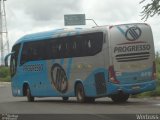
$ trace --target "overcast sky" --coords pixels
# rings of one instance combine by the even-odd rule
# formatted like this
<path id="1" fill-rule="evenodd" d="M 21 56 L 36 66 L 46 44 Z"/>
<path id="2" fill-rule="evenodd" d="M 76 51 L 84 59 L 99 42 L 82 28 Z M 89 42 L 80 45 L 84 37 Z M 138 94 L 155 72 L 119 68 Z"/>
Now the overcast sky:
<path id="1" fill-rule="evenodd" d="M 50 30 L 58 28 L 64 28 L 64 14 L 85 14 L 87 19 L 91 18 L 95 20 L 98 25 L 108 25 L 125 23 L 140 22 L 145 22 L 141 20 L 140 12 L 142 11 L 142 7 L 143 6 L 138 3 L 142 0 L 9 0 L 5 2 L 6 8 L 7 20 L 9 36 L 10 46 L 12 46 L 15 42 L 15 41 L 21 37 L 26 34 L 42 31 Z M 148 19 L 146 22 L 150 24 L 152 28 L 154 39 L 156 51 L 160 51 L 160 33 L 159 35 L 160 26 L 159 21 L 160 23 L 160 16 L 156 16 L 156 17 Z M 85 26 L 80 26 L 83 27 L 91 27 L 96 25 L 91 21 L 86 21 L 87 25 Z"/>

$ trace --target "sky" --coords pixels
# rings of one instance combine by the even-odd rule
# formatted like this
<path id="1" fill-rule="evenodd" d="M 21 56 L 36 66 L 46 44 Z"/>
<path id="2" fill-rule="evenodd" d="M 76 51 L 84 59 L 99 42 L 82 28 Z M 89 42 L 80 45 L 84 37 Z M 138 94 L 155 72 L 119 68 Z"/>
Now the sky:
<path id="1" fill-rule="evenodd" d="M 142 6 L 146 4 L 145 3 L 141 4 L 138 3 L 142 0 L 9 0 L 5 2 L 5 7 L 6 11 L 7 23 L 8 32 L 10 47 L 11 48 L 12 46 L 16 41 L 18 39 L 24 35 L 27 34 L 43 31 L 51 30 L 59 28 L 65 28 L 68 26 L 64 26 L 64 15 L 67 14 L 85 14 L 86 18 L 89 19 L 94 19 L 98 25 L 115 25 L 115 24 L 144 22 L 144 20 L 141 20 L 141 16 Z M 155 46 L 155 51 L 160 51 L 160 39 L 159 41 L 160 36 L 159 32 L 160 28 L 160 16 L 156 16 L 152 18 L 150 18 L 145 22 L 147 23 L 151 26 L 153 34 Z M 84 26 L 79 26 L 82 27 L 92 27 L 96 25 L 91 21 L 86 21 L 86 25 Z"/>

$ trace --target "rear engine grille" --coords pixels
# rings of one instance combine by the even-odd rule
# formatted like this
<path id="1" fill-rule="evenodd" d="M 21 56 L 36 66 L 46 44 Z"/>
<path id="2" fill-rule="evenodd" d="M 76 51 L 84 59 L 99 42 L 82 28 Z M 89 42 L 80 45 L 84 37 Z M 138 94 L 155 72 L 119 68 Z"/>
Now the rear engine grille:
<path id="1" fill-rule="evenodd" d="M 149 52 L 142 52 L 140 53 L 132 53 L 122 54 L 116 55 L 116 58 L 117 62 L 124 62 L 137 61 L 150 59 L 149 58 L 150 55 Z"/>

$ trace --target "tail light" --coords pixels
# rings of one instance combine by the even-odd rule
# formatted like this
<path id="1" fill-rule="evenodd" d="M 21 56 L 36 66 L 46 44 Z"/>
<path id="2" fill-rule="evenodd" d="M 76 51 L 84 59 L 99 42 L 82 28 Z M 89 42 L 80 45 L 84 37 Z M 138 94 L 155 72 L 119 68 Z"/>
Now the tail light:
<path id="1" fill-rule="evenodd" d="M 154 60 L 153 64 L 152 73 L 152 80 L 155 80 L 156 78 L 156 64 Z"/>
<path id="2" fill-rule="evenodd" d="M 112 83 L 119 84 L 120 82 L 116 79 L 115 70 L 114 72 L 114 68 L 115 67 L 111 66 L 109 68 L 109 78 Z"/>

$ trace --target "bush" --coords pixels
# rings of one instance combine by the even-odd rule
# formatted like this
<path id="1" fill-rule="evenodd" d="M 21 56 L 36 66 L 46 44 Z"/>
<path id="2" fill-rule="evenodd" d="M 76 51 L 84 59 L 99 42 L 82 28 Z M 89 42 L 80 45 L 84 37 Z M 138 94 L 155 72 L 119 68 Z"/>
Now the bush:
<path id="1" fill-rule="evenodd" d="M 155 90 L 154 91 L 146 92 L 136 95 L 132 95 L 132 97 L 141 97 L 139 98 L 146 97 L 151 97 L 160 96 L 160 57 L 158 53 L 156 56 L 156 67 L 157 81 L 157 86 Z"/>
<path id="2" fill-rule="evenodd" d="M 10 68 L 1 66 L 0 69 L 0 81 L 7 82 L 11 81 L 10 80 L 10 74 L 9 69 Z"/>
<path id="3" fill-rule="evenodd" d="M 10 76 L 5 77 L 7 78 L 0 78 L 0 82 L 10 82 L 11 81 Z"/>
<path id="4" fill-rule="evenodd" d="M 3 78 L 8 76 L 9 75 L 9 71 L 8 67 L 0 67 L 0 78 Z"/>

